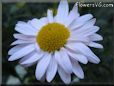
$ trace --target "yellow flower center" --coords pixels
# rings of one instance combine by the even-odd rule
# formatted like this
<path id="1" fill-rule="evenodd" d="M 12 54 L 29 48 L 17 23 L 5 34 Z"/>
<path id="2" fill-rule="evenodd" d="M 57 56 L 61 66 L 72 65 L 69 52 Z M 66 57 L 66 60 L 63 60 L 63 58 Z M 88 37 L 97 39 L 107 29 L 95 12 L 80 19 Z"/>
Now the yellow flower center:
<path id="1" fill-rule="evenodd" d="M 68 27 L 67 29 L 64 25 L 57 23 L 50 23 L 42 27 L 40 31 L 39 30 L 38 34 L 36 38 L 37 42 L 42 50 L 44 51 L 51 52 L 55 52 L 53 51 L 58 50 L 62 47 L 64 47 L 65 43 L 66 43 L 69 36 L 70 36 L 70 31 L 69 33 Z"/>

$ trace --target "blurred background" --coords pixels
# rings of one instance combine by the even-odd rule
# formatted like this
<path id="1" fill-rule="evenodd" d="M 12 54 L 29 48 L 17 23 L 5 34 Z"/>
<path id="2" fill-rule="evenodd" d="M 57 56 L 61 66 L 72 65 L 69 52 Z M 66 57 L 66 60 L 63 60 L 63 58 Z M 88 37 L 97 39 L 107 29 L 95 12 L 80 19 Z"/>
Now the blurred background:
<path id="1" fill-rule="evenodd" d="M 58 3 L 3 3 L 2 6 L 3 6 L 2 9 L 2 84 L 12 85 L 15 84 L 15 85 L 22 84 L 42 84 L 45 82 L 40 82 L 36 80 L 35 75 L 35 71 L 36 63 L 35 65 L 31 67 L 25 68 L 19 65 L 18 62 L 20 60 L 12 62 L 8 62 L 8 51 L 11 47 L 10 45 L 15 39 L 13 38 L 13 34 L 15 33 L 14 29 L 17 22 L 18 21 L 27 21 L 33 18 L 39 18 L 45 16 L 46 16 L 47 9 L 51 9 L 55 12 L 53 13 L 56 14 L 57 6 L 58 8 Z M 71 84 L 80 84 L 99 83 L 97 84 L 101 83 L 105 84 L 106 83 L 112 83 L 113 81 L 113 63 L 114 59 L 113 54 L 113 43 L 114 43 L 112 39 L 113 37 L 113 33 L 114 25 L 113 27 L 114 11 L 114 7 L 112 8 L 102 8 L 90 7 L 92 8 L 86 7 L 82 7 L 84 8 L 79 8 L 79 11 L 81 15 L 83 15 L 89 13 L 93 14 L 96 19 L 97 19 L 96 24 L 97 25 L 101 28 L 99 32 L 98 33 L 102 35 L 104 39 L 100 42 L 99 43 L 103 44 L 104 48 L 105 49 L 95 49 L 91 48 L 94 52 L 101 60 L 100 64 L 96 65 L 96 64 L 89 63 L 86 65 L 81 64 L 85 74 L 85 78 L 81 80 L 76 77 L 77 76 L 72 75 L 72 80 Z M 52 82 L 54 84 L 62 83 L 61 79 L 59 78 L 58 73 Z M 70 9 L 73 7 L 74 3 L 70 3 Z M 48 84 L 47 82 L 44 83 Z"/>

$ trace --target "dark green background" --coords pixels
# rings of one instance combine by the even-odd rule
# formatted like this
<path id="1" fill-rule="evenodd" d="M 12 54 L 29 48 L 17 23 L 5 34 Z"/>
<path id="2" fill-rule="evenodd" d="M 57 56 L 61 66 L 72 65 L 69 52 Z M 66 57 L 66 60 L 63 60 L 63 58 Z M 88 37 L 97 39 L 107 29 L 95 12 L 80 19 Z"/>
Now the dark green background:
<path id="1" fill-rule="evenodd" d="M 36 64 L 33 66 L 28 68 L 24 68 L 27 70 L 27 74 L 23 77 L 25 78 L 20 78 L 18 74 L 17 74 L 15 70 L 15 66 L 18 65 L 18 61 L 10 62 L 8 62 L 8 51 L 11 47 L 10 45 L 15 39 L 13 38 L 15 23 L 16 25 L 17 21 L 25 21 L 29 20 L 33 18 L 39 18 L 45 16 L 46 16 L 47 9 L 51 9 L 54 11 L 54 15 L 56 12 L 56 8 L 57 10 L 58 3 L 3 3 L 2 12 L 2 82 L 4 85 L 8 81 L 8 77 L 11 75 L 16 77 L 20 80 L 22 84 L 32 84 L 36 83 L 40 84 L 42 83 L 36 80 L 34 72 L 35 72 L 35 68 Z M 105 49 L 95 49 L 91 48 L 94 52 L 101 60 L 101 61 L 98 65 L 90 63 L 89 63 L 86 65 L 81 64 L 85 74 L 85 78 L 76 82 L 77 81 L 72 82 L 73 84 L 77 84 L 77 83 L 81 84 L 86 83 L 86 84 L 91 83 L 104 83 L 102 84 L 108 83 L 112 83 L 113 81 L 113 59 L 114 61 L 113 54 L 113 43 L 114 43 L 112 39 L 113 37 L 113 29 L 114 29 L 113 25 L 114 11 L 114 7 L 112 8 L 96 8 L 90 7 L 92 8 L 79 8 L 79 11 L 81 15 L 83 15 L 89 13 L 93 14 L 96 19 L 97 19 L 96 24 L 97 25 L 101 28 L 99 32 L 98 33 L 102 35 L 104 39 L 99 43 L 103 44 L 104 48 Z M 57 75 L 52 82 L 53 83 L 58 84 L 58 82 L 60 82 L 62 83 L 59 76 Z M 70 10 L 73 6 L 73 3 L 70 3 Z M 76 78 L 73 74 L 72 76 L 72 80 Z M 25 82 L 26 81 L 28 82 Z"/>

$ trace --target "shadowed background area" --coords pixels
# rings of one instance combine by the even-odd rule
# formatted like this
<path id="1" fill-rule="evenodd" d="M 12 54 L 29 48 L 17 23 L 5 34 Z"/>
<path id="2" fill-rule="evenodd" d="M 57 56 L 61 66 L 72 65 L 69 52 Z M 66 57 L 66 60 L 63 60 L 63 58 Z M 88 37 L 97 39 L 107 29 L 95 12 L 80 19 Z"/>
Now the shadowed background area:
<path id="1" fill-rule="evenodd" d="M 46 16 L 47 9 L 51 9 L 55 12 L 53 13 L 56 14 L 56 10 L 58 5 L 58 3 L 3 3 L 2 12 L 2 84 L 10 84 L 8 85 L 17 84 L 41 84 L 42 82 L 37 81 L 35 77 L 35 71 L 36 63 L 34 66 L 27 68 L 25 68 L 19 65 L 18 62 L 20 60 L 12 62 L 8 62 L 8 51 L 11 47 L 10 45 L 15 39 L 14 40 L 13 35 L 16 31 L 14 30 L 16 22 L 19 21 L 25 21 L 29 20 L 33 18 L 39 18 L 45 16 Z M 86 65 L 81 64 L 85 74 L 85 78 L 81 80 L 77 78 L 73 73 L 72 77 L 72 81 L 71 84 L 75 84 L 80 83 L 78 84 L 87 83 L 85 84 L 92 83 L 112 83 L 113 81 L 113 59 L 114 61 L 113 54 L 113 39 L 112 41 L 113 35 L 113 29 L 114 29 L 113 25 L 114 7 L 112 8 L 88 8 L 90 7 L 86 8 L 85 7 L 83 8 L 79 8 L 79 11 L 81 15 L 83 15 L 89 13 L 93 14 L 93 16 L 97 19 L 96 23 L 101 29 L 97 32 L 102 35 L 104 39 L 100 42 L 99 43 L 103 44 L 104 48 L 105 49 L 97 49 L 91 48 L 96 55 L 101 59 L 101 61 L 98 65 L 90 63 L 89 63 Z M 57 74 L 52 83 L 57 84 L 62 82 L 60 78 Z M 70 9 L 72 8 L 74 4 L 72 3 L 70 3 Z M 49 83 L 44 82 L 47 84 Z"/>

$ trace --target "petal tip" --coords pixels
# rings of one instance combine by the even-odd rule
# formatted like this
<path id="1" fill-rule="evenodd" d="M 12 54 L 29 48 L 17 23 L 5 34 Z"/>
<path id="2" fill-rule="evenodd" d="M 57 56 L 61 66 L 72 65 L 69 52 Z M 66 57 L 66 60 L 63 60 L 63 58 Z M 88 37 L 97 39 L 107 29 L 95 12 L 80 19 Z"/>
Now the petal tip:
<path id="1" fill-rule="evenodd" d="M 14 58 L 13 60 L 10 56 L 8 60 L 9 61 L 14 61 Z"/>
<path id="2" fill-rule="evenodd" d="M 83 79 L 84 79 L 84 75 L 78 78 Z"/>
<path id="3" fill-rule="evenodd" d="M 48 78 L 47 77 L 47 82 L 51 82 L 52 80 Z"/>
<path id="4" fill-rule="evenodd" d="M 100 63 L 100 59 L 97 59 L 95 63 L 95 64 L 99 64 Z"/>

